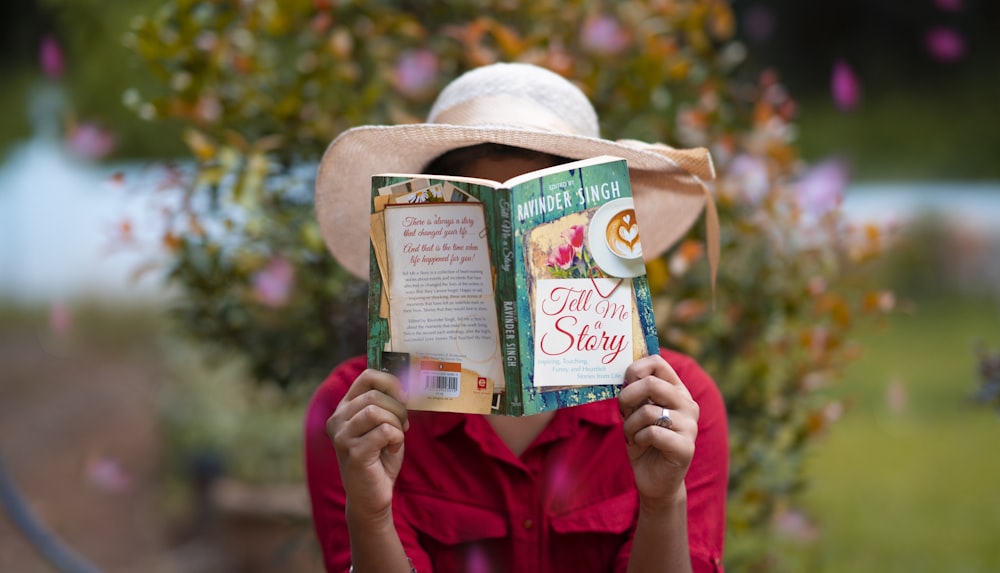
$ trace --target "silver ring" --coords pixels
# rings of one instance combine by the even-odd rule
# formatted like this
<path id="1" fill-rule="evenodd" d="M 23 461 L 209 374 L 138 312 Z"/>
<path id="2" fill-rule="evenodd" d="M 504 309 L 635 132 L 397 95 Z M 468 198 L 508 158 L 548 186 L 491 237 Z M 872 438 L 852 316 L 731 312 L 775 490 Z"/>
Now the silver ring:
<path id="1" fill-rule="evenodd" d="M 670 416 L 670 410 L 664 407 L 660 416 L 655 420 L 654 424 L 658 426 L 662 427 L 666 429 L 671 429 L 674 423 Z"/>

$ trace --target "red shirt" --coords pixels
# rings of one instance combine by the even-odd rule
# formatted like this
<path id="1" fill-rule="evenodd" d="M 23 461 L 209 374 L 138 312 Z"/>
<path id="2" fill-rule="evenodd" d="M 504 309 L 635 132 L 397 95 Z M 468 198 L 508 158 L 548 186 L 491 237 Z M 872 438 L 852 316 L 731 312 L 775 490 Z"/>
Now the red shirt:
<path id="1" fill-rule="evenodd" d="M 418 572 L 612 572 L 625 572 L 638 513 L 638 499 L 616 399 L 559 410 L 520 458 L 514 456 L 481 415 L 411 412 L 403 465 L 395 486 L 393 513 L 397 531 L 406 551 Z M 728 469 L 727 423 L 721 395 L 709 376 L 689 357 L 661 350 L 700 406 L 696 453 L 686 477 L 689 545 L 695 573 L 721 571 Z M 326 421 L 367 362 L 362 356 L 341 364 L 319 388 L 310 405 L 306 423 L 306 467 L 315 527 L 329 572 L 346 572 L 350 565 L 348 531 L 345 519 L 345 499 L 333 446 L 325 430 Z"/>

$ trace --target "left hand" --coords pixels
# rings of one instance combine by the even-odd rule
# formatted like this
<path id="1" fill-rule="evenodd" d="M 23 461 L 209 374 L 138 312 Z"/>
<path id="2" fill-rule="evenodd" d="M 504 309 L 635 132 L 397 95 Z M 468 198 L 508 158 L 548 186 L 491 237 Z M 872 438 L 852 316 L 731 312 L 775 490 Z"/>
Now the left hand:
<path id="1" fill-rule="evenodd" d="M 699 407 L 672 367 L 658 354 L 641 358 L 630 365 L 625 372 L 625 385 L 619 395 L 619 408 L 624 419 L 624 429 L 627 441 L 627 452 L 632 465 L 641 502 L 646 507 L 667 507 L 685 496 L 684 479 L 694 454 L 698 425 Z M 667 408 L 673 425 L 668 429 L 654 424 Z"/>

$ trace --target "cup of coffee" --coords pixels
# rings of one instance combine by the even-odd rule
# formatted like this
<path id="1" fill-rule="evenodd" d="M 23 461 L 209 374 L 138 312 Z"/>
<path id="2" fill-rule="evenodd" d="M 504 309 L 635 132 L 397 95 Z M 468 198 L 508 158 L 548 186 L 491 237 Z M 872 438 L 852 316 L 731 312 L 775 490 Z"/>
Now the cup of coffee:
<path id="1" fill-rule="evenodd" d="M 605 237 L 609 250 L 615 255 L 623 259 L 634 260 L 642 257 L 642 251 L 634 208 L 626 208 L 620 210 L 609 218 L 605 231 Z"/>

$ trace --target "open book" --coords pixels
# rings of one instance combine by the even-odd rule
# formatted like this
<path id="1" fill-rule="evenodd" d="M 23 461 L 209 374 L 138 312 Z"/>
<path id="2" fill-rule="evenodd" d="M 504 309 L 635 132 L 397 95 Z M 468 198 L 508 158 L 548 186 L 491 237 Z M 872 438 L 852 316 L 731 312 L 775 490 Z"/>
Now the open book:
<path id="1" fill-rule="evenodd" d="M 524 174 L 502 183 L 473 178 L 390 174 L 373 176 L 372 191 L 368 366 L 392 372 L 402 379 L 411 409 L 520 416 L 616 397 L 627 366 L 637 358 L 657 352 L 658 342 L 625 159 L 602 156 Z"/>

